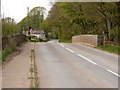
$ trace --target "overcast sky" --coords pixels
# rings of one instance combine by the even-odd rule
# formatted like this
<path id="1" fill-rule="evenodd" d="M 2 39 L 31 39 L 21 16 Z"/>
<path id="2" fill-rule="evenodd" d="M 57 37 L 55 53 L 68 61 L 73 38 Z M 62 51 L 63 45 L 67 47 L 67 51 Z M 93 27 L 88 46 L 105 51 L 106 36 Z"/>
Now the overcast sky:
<path id="1" fill-rule="evenodd" d="M 8 17 L 14 18 L 16 22 L 18 22 L 24 18 L 27 14 L 27 8 L 28 6 L 30 10 L 35 7 L 37 6 L 41 6 L 46 8 L 47 10 L 48 11 L 49 11 L 51 6 L 50 3 L 51 0 L 1 0 L 1 4 L 2 10 L 1 12 L 3 17 L 3 12 L 4 14 L 5 18 L 6 17 L 10 16 Z"/>
<path id="2" fill-rule="evenodd" d="M 107 2 L 112 1 L 120 1 L 118 0 L 1 0 L 1 5 L 2 3 L 1 8 L 2 6 L 2 11 L 1 12 L 3 17 L 3 12 L 5 17 L 9 17 L 14 18 L 16 22 L 18 22 L 24 18 L 27 14 L 27 7 L 31 8 L 30 9 L 30 10 L 35 7 L 37 6 L 41 6 L 46 8 L 48 12 L 50 10 L 51 4 L 50 6 L 50 1 L 54 1 L 67 2 L 71 2 L 75 1 L 79 2 L 84 1 L 82 2 L 88 1 L 86 2 L 91 1 L 89 2 L 94 1 L 92 2 L 97 1 L 109 1 Z"/>

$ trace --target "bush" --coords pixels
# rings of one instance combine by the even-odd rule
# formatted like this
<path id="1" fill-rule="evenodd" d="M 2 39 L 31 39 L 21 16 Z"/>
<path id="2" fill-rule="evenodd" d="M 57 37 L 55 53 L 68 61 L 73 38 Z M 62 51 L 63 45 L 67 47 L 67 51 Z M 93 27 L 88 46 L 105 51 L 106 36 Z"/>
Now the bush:
<path id="1" fill-rule="evenodd" d="M 39 39 L 33 38 L 32 37 L 30 41 L 33 42 L 39 42 Z"/>
<path id="2" fill-rule="evenodd" d="M 46 42 L 50 39 L 46 38 L 44 39 L 39 39 L 40 42 Z"/>
<path id="3" fill-rule="evenodd" d="M 27 41 L 34 42 L 45 42 L 49 41 L 49 38 L 38 38 L 34 36 L 27 36 Z"/>

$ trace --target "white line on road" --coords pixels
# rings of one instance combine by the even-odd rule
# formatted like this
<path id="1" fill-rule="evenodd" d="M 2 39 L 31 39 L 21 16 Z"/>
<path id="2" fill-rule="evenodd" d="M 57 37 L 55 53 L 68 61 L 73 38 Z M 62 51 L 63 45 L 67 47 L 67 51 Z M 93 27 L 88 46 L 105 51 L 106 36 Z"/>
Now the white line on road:
<path id="1" fill-rule="evenodd" d="M 64 45 L 60 44 L 60 46 L 65 47 Z"/>
<path id="2" fill-rule="evenodd" d="M 79 54 L 77 54 L 77 55 L 90 62 L 95 65 L 96 65 L 98 64 L 85 57 Z"/>
<path id="3" fill-rule="evenodd" d="M 98 65 L 98 64 L 85 57 L 79 54 L 77 54 L 77 55 L 90 62 L 94 64 L 94 65 Z M 108 69 L 107 70 L 107 71 L 119 77 L 120 77 L 120 75 Z"/>
<path id="4" fill-rule="evenodd" d="M 71 50 L 72 49 L 66 48 L 68 50 L 73 53 L 75 52 Z"/>
<path id="5" fill-rule="evenodd" d="M 79 54 L 76 54 L 80 57 L 81 57 L 86 60 L 95 65 L 99 65 L 98 64 L 91 60 Z M 107 70 L 107 71 L 119 77 L 120 77 L 120 75 L 108 69 Z M 66 48 L 67 50 L 73 53 L 74 53 L 74 51 L 68 48 Z M 64 45 L 60 44 L 59 43 L 60 46 L 65 47 Z"/>
<path id="6" fill-rule="evenodd" d="M 119 77 L 120 77 L 120 75 L 108 69 L 107 71 Z"/>

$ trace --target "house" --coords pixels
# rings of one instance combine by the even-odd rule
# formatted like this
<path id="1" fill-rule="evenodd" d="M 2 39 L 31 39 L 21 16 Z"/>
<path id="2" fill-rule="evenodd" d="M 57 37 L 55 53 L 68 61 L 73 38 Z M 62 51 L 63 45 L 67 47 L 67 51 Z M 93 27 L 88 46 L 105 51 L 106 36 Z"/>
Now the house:
<path id="1" fill-rule="evenodd" d="M 43 38 L 41 39 L 45 38 L 45 35 L 43 30 L 30 30 L 30 35 L 33 36 L 37 37 L 38 38 Z M 24 35 L 28 36 L 28 31 L 24 31 L 23 34 L 26 34 Z"/>

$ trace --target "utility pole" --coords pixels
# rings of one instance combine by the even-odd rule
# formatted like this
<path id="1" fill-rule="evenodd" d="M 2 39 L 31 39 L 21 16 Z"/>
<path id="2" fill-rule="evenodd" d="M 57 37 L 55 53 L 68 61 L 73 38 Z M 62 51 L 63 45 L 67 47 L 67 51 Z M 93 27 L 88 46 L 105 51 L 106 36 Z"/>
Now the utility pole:
<path id="1" fill-rule="evenodd" d="M 27 11 L 28 23 L 28 35 L 30 35 L 30 31 L 31 27 L 30 26 L 29 15 L 29 7 L 27 7 Z"/>
<path id="2" fill-rule="evenodd" d="M 2 16 L 0 11 L 0 19 L 1 21 L 1 16 Z M 0 1 L 0 7 L 1 5 L 1 0 Z M 0 10 L 1 12 L 1 7 Z"/>
<path id="3" fill-rule="evenodd" d="M 29 17 L 29 7 L 27 7 L 27 11 L 28 23 L 28 37 L 29 35 L 28 39 L 30 40 L 31 39 L 30 34 L 30 28 Z"/>
<path id="4" fill-rule="evenodd" d="M 29 7 L 27 7 L 27 11 L 28 23 L 28 28 L 29 26 Z"/>

